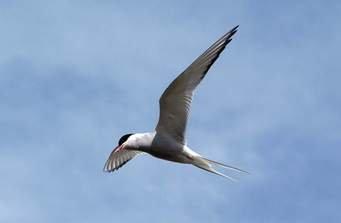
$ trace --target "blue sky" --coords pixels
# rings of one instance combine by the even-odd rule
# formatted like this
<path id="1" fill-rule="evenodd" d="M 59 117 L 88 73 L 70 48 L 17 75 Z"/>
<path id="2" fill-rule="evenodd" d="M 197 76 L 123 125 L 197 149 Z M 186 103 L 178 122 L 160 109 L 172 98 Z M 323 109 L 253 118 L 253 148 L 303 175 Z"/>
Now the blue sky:
<path id="1" fill-rule="evenodd" d="M 0 5 L 0 197 L 0 222 L 52 223 L 57 222 L 223 222 L 277 222 L 339 222 L 341 218 L 339 209 L 341 201 L 340 188 L 341 107 L 340 72 L 341 31 L 339 26 L 341 6 L 340 1 L 170 1 L 29 1 L 1 0 Z M 249 170 L 252 174 L 241 178 L 239 183 L 233 183 L 190 166 L 161 161 L 146 155 L 138 157 L 113 174 L 102 173 L 105 160 L 121 135 L 130 132 L 143 132 L 153 130 L 158 117 L 158 98 L 169 83 L 212 43 L 226 31 L 239 24 L 241 29 L 213 67 L 199 88 L 194 99 L 188 131 L 188 146 L 208 157 Z"/>

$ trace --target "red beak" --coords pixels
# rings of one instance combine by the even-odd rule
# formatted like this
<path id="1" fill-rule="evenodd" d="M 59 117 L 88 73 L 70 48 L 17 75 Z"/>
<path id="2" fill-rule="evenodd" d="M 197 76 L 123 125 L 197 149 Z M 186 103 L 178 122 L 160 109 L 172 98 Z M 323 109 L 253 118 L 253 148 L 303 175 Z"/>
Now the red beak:
<path id="1" fill-rule="evenodd" d="M 118 146 L 112 151 L 114 152 L 116 152 L 114 153 L 121 151 L 119 150 L 123 149 L 123 144 Z"/>

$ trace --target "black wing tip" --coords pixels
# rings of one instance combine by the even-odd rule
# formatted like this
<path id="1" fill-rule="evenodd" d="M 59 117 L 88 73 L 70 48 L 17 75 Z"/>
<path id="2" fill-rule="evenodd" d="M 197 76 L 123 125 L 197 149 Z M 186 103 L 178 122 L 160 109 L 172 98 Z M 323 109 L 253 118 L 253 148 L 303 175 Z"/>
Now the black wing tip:
<path id="1" fill-rule="evenodd" d="M 238 31 L 239 25 L 236 26 L 230 30 L 227 34 L 227 39 L 229 39 Z"/>
<path id="2" fill-rule="evenodd" d="M 238 25 L 233 28 L 227 33 L 225 34 L 226 36 L 223 44 L 222 45 L 221 49 L 218 51 L 216 55 L 212 60 L 207 66 L 207 67 L 204 72 L 201 78 L 202 80 L 206 74 L 211 67 L 213 65 L 220 55 L 224 50 L 228 44 L 232 41 L 232 36 L 238 31 L 239 25 Z"/>
<path id="3" fill-rule="evenodd" d="M 228 33 L 234 33 L 232 35 L 238 31 L 239 25 L 236 26 L 229 31 Z"/>

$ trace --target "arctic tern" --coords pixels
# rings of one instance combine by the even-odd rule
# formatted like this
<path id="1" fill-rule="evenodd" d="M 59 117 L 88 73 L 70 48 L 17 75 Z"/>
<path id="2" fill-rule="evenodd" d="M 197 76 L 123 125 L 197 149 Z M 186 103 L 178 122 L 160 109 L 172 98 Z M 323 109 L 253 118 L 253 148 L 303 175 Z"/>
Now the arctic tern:
<path id="1" fill-rule="evenodd" d="M 232 180 L 234 180 L 234 178 L 217 171 L 216 167 L 221 167 L 241 172 L 247 172 L 238 168 L 208 159 L 202 156 L 188 147 L 185 138 L 186 126 L 194 91 L 218 57 L 232 39 L 232 37 L 237 31 L 238 25 L 225 34 L 212 45 L 173 81 L 164 92 L 159 100 L 160 111 L 159 120 L 154 132 L 127 134 L 121 137 L 116 148 L 111 153 L 104 167 L 104 171 L 109 172 L 117 170 L 136 156 L 143 153 L 147 153 L 155 157 L 165 160 L 186 164 L 191 164 L 197 167 Z"/>

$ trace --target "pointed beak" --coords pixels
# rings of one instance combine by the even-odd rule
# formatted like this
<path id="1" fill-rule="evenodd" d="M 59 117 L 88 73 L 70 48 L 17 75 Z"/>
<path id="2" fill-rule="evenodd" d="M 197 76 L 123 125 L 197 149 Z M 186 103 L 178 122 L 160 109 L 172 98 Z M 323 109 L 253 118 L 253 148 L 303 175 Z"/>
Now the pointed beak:
<path id="1" fill-rule="evenodd" d="M 115 148 L 114 148 L 113 152 L 118 152 L 125 147 L 122 145 L 124 144 L 120 145 Z"/>

